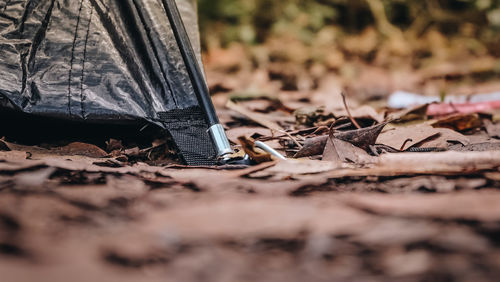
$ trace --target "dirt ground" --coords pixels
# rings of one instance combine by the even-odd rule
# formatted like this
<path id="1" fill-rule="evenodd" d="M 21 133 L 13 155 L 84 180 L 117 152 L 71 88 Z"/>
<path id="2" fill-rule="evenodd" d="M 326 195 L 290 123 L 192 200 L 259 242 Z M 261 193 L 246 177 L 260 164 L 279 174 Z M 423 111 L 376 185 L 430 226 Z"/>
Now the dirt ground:
<path id="1" fill-rule="evenodd" d="M 118 157 L 111 157 L 101 149 L 89 144 L 73 144 L 62 149 L 49 149 L 16 145 L 5 141 L 0 156 L 0 265 L 1 281 L 208 281 L 496 281 L 500 273 L 500 155 L 497 151 L 475 152 L 441 152 L 392 154 L 411 158 L 396 166 L 350 167 L 335 169 L 330 162 L 311 160 L 294 163 L 265 163 L 241 170 L 226 170 L 214 168 L 186 168 L 178 165 L 156 166 L 140 162 L 125 162 Z M 445 160 L 456 159 L 456 165 L 433 166 L 432 155 Z M 244 127 L 238 135 L 267 129 L 253 125 Z M 391 164 L 393 156 L 381 155 L 382 163 Z M 222 118 L 230 110 L 221 109 Z"/>
<path id="2" fill-rule="evenodd" d="M 480 173 L 463 176 L 430 175 L 401 177 L 337 177 L 327 172 L 296 180 L 277 180 L 262 178 L 241 178 L 239 171 L 153 167 L 139 164 L 132 167 L 111 168 L 93 164 L 97 160 L 85 157 L 45 157 L 41 161 L 25 159 L 23 153 L 1 152 L 0 221 L 0 271 L 3 281 L 126 281 L 486 281 L 496 281 L 500 267 L 500 198 L 498 173 Z"/>
<path id="3" fill-rule="evenodd" d="M 168 142 L 155 140 L 149 148 L 133 146 L 111 139 L 105 144 L 72 143 L 64 145 L 20 144 L 8 136 L 0 140 L 0 282 L 110 281 L 395 281 L 497 281 L 500 274 L 500 132 L 496 110 L 463 113 L 461 106 L 451 104 L 452 115 L 436 116 L 429 114 L 430 106 L 399 110 L 386 107 L 389 95 L 398 89 L 434 96 L 445 93 L 464 95 L 499 91 L 498 59 L 487 55 L 456 60 L 449 58 L 416 66 L 412 56 L 403 59 L 381 52 L 370 64 L 323 46 L 329 56 L 326 65 L 303 62 L 298 54 L 312 53 L 286 42 L 269 42 L 270 53 L 260 54 L 261 49 L 251 50 L 253 59 L 246 60 L 249 51 L 240 46 L 210 51 L 206 58 L 209 83 L 221 119 L 232 143 L 250 142 L 247 150 L 258 164 L 251 167 L 188 168 L 178 164 Z M 279 162 L 252 147 L 253 139 L 263 141 L 290 158 L 302 152 L 308 141 L 318 137 L 326 141 L 299 160 Z M 368 139 L 356 143 L 363 129 L 369 130 Z M 371 35 L 365 33 L 355 40 L 369 40 Z M 354 50 L 350 52 L 373 54 L 372 50 Z M 346 92 L 346 106 L 339 93 Z M 275 58 L 259 63 L 261 57 Z"/>

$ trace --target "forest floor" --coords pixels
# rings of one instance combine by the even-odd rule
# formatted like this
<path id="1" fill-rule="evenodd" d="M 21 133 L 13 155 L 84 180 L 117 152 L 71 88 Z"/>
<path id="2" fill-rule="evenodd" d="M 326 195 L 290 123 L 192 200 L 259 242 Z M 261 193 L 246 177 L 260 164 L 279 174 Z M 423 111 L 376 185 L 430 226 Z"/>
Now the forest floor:
<path id="1" fill-rule="evenodd" d="M 0 142 L 0 279 L 7 282 L 30 281 L 227 281 L 496 281 L 500 275 L 500 142 L 499 118 L 492 103 L 473 103 L 469 100 L 394 108 L 388 106 L 389 95 L 398 89 L 435 97 L 499 92 L 498 59 L 488 55 L 466 56 L 459 61 L 448 58 L 417 66 L 411 57 L 392 64 L 395 57 L 379 52 L 377 58 L 369 62 L 354 59 L 339 51 L 333 51 L 325 64 L 308 63 L 308 68 L 296 62 L 304 51 L 290 43 L 285 51 L 278 49 L 262 54 L 259 48 L 252 50 L 254 60 L 247 59 L 249 51 L 236 44 L 229 49 L 211 50 L 207 58 L 208 79 L 220 117 L 232 142 L 245 145 L 243 151 L 251 155 L 257 165 L 240 169 L 209 168 L 205 167 L 189 168 L 157 159 L 170 152 L 161 141 L 154 141 L 151 148 L 129 148 L 116 139 L 104 144 L 71 143 L 63 147 L 45 145 L 31 146 L 15 143 L 6 136 Z M 286 161 L 278 161 L 252 145 L 255 140 L 261 140 L 290 158 Z M 257 62 L 262 57 L 275 58 L 267 63 Z"/>

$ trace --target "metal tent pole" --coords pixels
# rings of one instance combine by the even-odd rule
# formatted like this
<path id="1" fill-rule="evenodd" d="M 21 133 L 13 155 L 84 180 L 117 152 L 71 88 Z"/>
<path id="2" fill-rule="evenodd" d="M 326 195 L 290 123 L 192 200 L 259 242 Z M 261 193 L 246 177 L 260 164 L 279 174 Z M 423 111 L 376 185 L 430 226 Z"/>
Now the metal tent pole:
<path id="1" fill-rule="evenodd" d="M 162 0 L 165 7 L 168 18 L 188 73 L 196 96 L 201 108 L 205 115 L 205 118 L 209 126 L 208 132 L 216 149 L 218 158 L 223 158 L 233 153 L 233 152 L 226 135 L 224 129 L 217 116 L 216 111 L 210 96 L 209 90 L 190 40 L 176 3 L 175 0 Z"/>

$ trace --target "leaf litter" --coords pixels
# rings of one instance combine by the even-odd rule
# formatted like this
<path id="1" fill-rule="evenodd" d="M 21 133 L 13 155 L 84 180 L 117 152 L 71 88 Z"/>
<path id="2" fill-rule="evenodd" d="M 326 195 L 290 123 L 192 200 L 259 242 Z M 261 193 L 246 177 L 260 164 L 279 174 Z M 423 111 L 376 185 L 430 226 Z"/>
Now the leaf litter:
<path id="1" fill-rule="evenodd" d="M 8 233 L 0 220 L 0 247 L 8 245 L 19 249 L 16 256 L 25 259 L 34 256 L 43 261 L 55 256 L 67 266 L 77 270 L 72 254 L 79 253 L 94 273 L 101 271 L 101 277 L 134 280 L 106 268 L 112 265 L 130 269 L 151 268 L 153 281 L 161 281 L 164 273 L 174 271 L 186 261 L 193 268 L 208 264 L 200 255 L 215 259 L 236 271 L 244 271 L 249 263 L 261 265 L 251 257 L 269 260 L 303 257 L 318 266 L 327 257 L 334 256 L 356 270 L 365 259 L 359 253 L 370 252 L 378 267 L 388 275 L 401 277 L 431 272 L 445 263 L 432 260 L 436 249 L 446 249 L 448 257 L 457 256 L 467 259 L 480 255 L 484 264 L 496 261 L 486 256 L 495 248 L 496 216 L 500 184 L 500 148 L 486 138 L 499 137 L 491 115 L 454 115 L 436 120 L 426 114 L 423 106 L 399 112 L 383 108 L 364 114 L 351 110 L 328 112 L 325 108 L 315 107 L 281 111 L 278 120 L 260 111 L 263 104 L 250 108 L 230 102 L 227 107 L 235 113 L 237 128 L 227 124 L 229 138 L 258 165 L 232 170 L 221 168 L 187 168 L 169 160 L 172 152 L 167 140 L 153 140 L 150 146 L 140 147 L 111 138 L 101 146 L 74 141 L 64 146 L 26 146 L 0 139 L 0 219 L 11 216 L 10 221 L 22 226 L 23 242 Z M 289 157 L 280 162 L 254 146 L 254 140 L 267 142 Z M 55 251 L 47 247 L 53 239 L 53 230 L 60 232 L 68 251 Z M 12 273 L 19 267 L 4 248 L 0 248 L 0 255 L 14 266 L 10 271 L 0 266 L 0 270 Z M 33 263 L 30 273 L 42 270 L 45 266 Z M 292 266 L 284 263 L 278 269 L 294 272 Z M 96 260 L 87 250 L 94 250 L 102 259 Z M 429 243 L 417 252 L 412 246 Z M 407 267 L 399 267 L 400 260 L 412 265 Z M 249 125 L 244 124 L 237 115 L 243 115 Z M 273 256 L 267 250 L 279 250 Z M 349 277 L 358 277 L 354 269 Z M 190 248 L 187 254 L 181 248 Z"/>
<path id="2" fill-rule="evenodd" d="M 219 281 L 253 281 L 266 278 L 270 281 L 417 280 L 495 281 L 498 276 L 500 252 L 498 248 L 500 192 L 500 148 L 498 122 L 495 103 L 447 103 L 409 106 L 405 109 L 388 108 L 386 98 L 399 83 L 390 80 L 397 75 L 384 68 L 359 62 L 337 64 L 331 60 L 332 67 L 341 69 L 313 78 L 307 77 L 308 71 L 285 68 L 277 61 L 268 69 L 254 70 L 250 76 L 246 67 L 226 81 L 227 73 L 218 73 L 211 88 L 225 91 L 214 96 L 230 140 L 241 154 L 247 153 L 257 165 L 189 168 L 180 164 L 168 138 L 155 139 L 139 144 L 106 136 L 106 142 L 89 143 L 79 140 L 65 140 L 56 144 L 22 144 L 9 135 L 0 140 L 0 272 L 7 281 L 21 273 L 30 281 L 56 281 L 65 271 L 73 277 L 93 277 L 99 281 Z M 423 92 L 438 88 L 442 81 L 471 76 L 483 71 L 440 64 L 406 75 L 399 84 Z M 288 159 L 279 161 L 254 146 L 254 141 L 261 141 L 280 151 Z M 375 48 L 376 42 L 365 48 L 351 51 L 369 57 Z M 373 32 L 349 39 L 374 41 Z M 341 92 L 350 94 L 343 102 Z M 383 60 L 380 53 L 373 64 Z M 243 64 L 234 58 L 230 64 Z"/>

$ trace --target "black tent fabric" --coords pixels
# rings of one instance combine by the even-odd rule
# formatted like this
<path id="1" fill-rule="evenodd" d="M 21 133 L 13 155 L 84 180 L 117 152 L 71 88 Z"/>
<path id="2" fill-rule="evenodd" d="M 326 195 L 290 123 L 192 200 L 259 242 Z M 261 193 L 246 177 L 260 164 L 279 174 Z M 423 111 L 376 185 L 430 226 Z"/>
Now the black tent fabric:
<path id="1" fill-rule="evenodd" d="M 163 0 L 2 0 L 0 4 L 0 111 L 10 109 L 36 116 L 53 117 L 85 123 L 123 123 L 145 120 L 170 131 L 185 161 L 191 165 L 209 165 L 214 163 L 215 153 L 207 132 L 208 126 L 205 122 L 168 20 Z M 194 46 L 199 50 L 194 2 L 190 0 L 178 0 L 180 9 Z"/>

